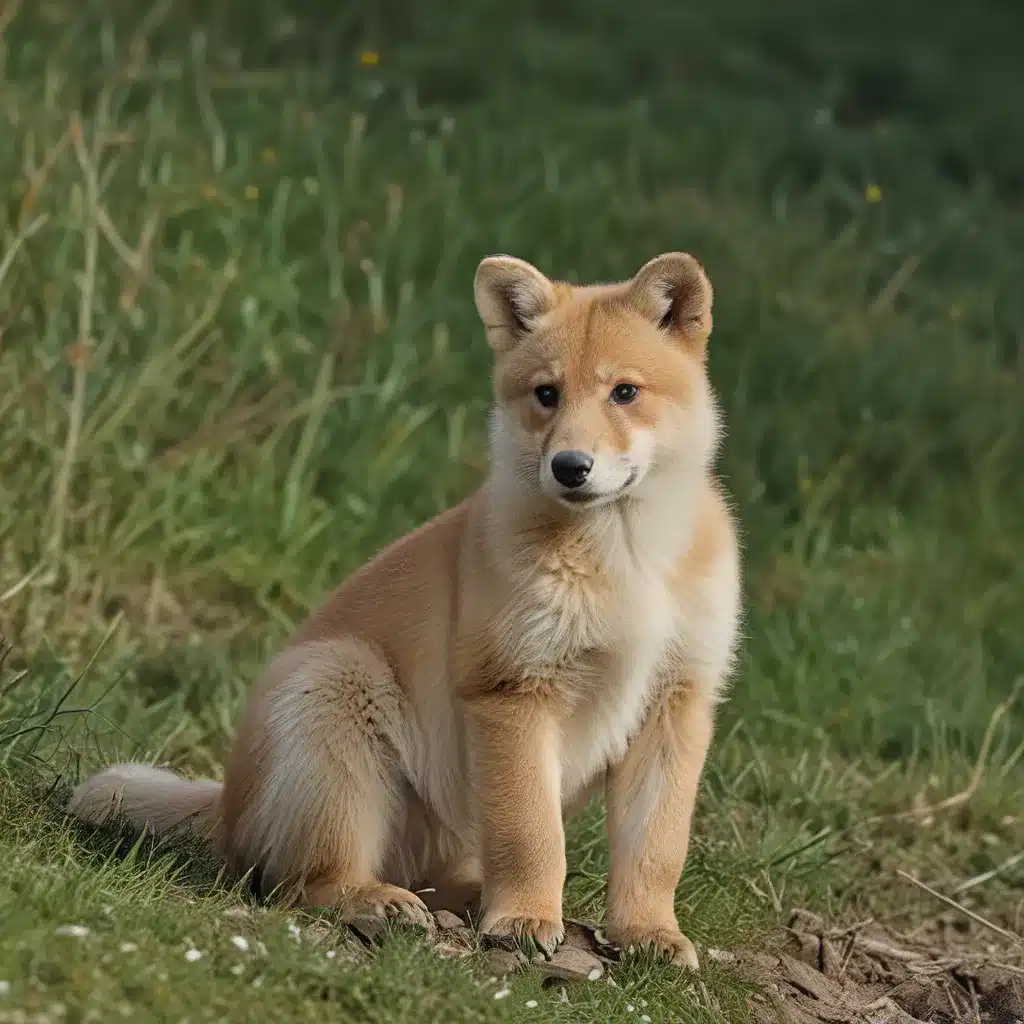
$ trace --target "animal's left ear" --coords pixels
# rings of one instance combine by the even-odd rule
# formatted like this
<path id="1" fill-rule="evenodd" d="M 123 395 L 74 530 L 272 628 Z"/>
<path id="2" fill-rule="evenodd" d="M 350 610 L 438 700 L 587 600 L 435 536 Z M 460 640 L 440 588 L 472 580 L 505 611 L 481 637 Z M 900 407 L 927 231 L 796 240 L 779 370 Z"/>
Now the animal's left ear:
<path id="1" fill-rule="evenodd" d="M 672 252 L 656 257 L 643 266 L 629 284 L 628 300 L 635 310 L 667 333 L 681 341 L 703 347 L 712 331 L 712 311 L 713 291 L 710 281 L 699 262 L 688 253 Z"/>

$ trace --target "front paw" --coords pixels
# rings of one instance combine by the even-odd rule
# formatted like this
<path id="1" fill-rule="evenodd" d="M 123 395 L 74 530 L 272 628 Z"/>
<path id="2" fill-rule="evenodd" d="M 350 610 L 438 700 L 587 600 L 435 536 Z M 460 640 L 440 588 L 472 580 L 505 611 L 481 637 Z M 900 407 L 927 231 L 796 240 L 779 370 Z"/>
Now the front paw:
<path id="1" fill-rule="evenodd" d="M 629 953 L 644 949 L 652 949 L 675 966 L 690 969 L 695 971 L 699 969 L 699 960 L 693 943 L 676 928 L 622 928 L 608 927 L 606 931 L 609 938 L 625 952 Z"/>
<path id="2" fill-rule="evenodd" d="M 509 940 L 517 946 L 531 959 L 541 952 L 548 959 L 555 951 L 564 939 L 564 927 L 562 921 L 509 914 L 489 913 L 484 916 L 480 930 L 485 937 L 502 940 Z"/>

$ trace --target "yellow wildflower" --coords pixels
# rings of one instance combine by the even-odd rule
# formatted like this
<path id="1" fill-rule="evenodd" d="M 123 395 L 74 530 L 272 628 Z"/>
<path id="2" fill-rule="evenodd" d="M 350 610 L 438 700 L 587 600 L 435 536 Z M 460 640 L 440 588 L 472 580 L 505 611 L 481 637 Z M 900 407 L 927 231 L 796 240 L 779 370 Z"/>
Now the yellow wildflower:
<path id="1" fill-rule="evenodd" d="M 377 51 L 368 49 L 360 52 L 359 57 L 360 64 L 364 67 L 375 67 L 379 65 L 380 61 L 380 56 Z"/>
<path id="2" fill-rule="evenodd" d="M 870 183 L 865 190 L 865 197 L 868 202 L 874 204 L 881 202 L 882 198 L 882 191 L 880 186 L 874 183 Z"/>
<path id="3" fill-rule="evenodd" d="M 250 184 L 245 187 L 244 193 L 247 200 L 254 201 L 258 199 L 260 194 L 259 189 L 256 185 Z"/>

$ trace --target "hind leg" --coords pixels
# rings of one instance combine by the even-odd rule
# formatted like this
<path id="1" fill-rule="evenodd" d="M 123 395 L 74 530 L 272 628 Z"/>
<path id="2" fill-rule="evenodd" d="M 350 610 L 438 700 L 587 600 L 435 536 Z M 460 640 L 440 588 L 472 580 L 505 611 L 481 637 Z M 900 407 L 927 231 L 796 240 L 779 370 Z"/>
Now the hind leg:
<path id="1" fill-rule="evenodd" d="M 272 665 L 256 691 L 238 739 L 224 788 L 226 854 L 239 871 L 257 867 L 262 877 L 301 904 L 336 907 L 345 921 L 384 916 L 429 927 L 429 913 L 417 895 L 381 876 L 386 854 L 403 811 L 403 782 L 396 752 L 405 740 L 406 728 L 402 695 L 387 664 L 372 648 L 353 637 L 300 646 L 286 651 Z"/>
<path id="2" fill-rule="evenodd" d="M 397 923 L 433 930 L 434 922 L 432 915 L 419 896 L 407 889 L 386 883 L 346 884 L 344 880 L 338 881 L 323 879 L 308 888 L 304 902 L 310 906 L 329 907 L 337 910 L 342 921 L 353 924 L 370 919 L 380 919 L 393 920 Z"/>

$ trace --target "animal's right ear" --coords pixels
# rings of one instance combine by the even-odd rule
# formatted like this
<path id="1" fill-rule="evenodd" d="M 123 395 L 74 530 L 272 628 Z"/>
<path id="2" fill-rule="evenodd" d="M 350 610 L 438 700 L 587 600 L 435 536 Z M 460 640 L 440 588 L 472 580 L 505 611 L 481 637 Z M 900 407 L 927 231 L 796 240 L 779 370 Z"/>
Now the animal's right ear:
<path id="1" fill-rule="evenodd" d="M 475 276 L 474 292 L 477 309 L 486 331 L 488 342 L 495 352 L 509 351 L 526 334 L 533 330 L 541 317 L 553 306 L 553 284 L 539 270 L 527 262 L 510 256 L 490 256 L 481 261 Z"/>

